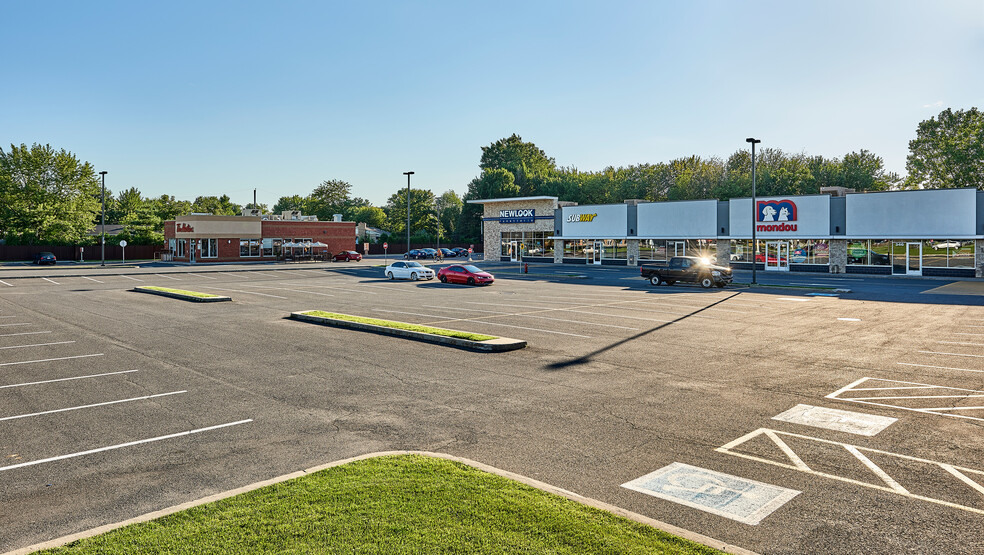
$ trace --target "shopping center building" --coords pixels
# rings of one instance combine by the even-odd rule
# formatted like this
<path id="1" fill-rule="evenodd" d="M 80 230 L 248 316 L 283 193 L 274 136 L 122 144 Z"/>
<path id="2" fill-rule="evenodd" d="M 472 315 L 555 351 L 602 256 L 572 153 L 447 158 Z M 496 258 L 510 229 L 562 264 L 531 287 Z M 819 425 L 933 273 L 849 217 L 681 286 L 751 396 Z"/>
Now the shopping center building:
<path id="1" fill-rule="evenodd" d="M 494 257 L 496 243 L 500 245 L 498 260 L 576 264 L 625 265 L 665 261 L 676 255 L 695 255 L 713 258 L 732 267 L 750 269 L 754 262 L 760 270 L 921 276 L 984 277 L 984 193 L 971 188 L 854 193 L 840 188 L 826 194 L 756 198 L 754 211 L 751 198 L 658 202 L 627 200 L 623 204 L 579 205 L 545 196 L 467 201 L 484 205 L 483 224 L 486 259 Z M 757 251 L 752 248 L 753 213 Z"/>
<path id="2" fill-rule="evenodd" d="M 211 262 L 237 262 L 278 260 L 284 258 L 283 244 L 308 245 L 291 248 L 291 252 L 303 256 L 305 252 L 316 251 L 337 253 L 344 250 L 351 250 L 355 246 L 356 222 L 342 222 L 339 215 L 335 221 L 318 221 L 317 217 L 303 215 L 298 211 L 286 211 L 281 214 L 262 214 L 257 211 L 245 210 L 242 216 L 221 216 L 197 214 L 182 216 L 164 222 L 164 232 L 169 258 L 176 262 L 200 263 Z M 311 247 L 318 244 L 324 247 Z"/>

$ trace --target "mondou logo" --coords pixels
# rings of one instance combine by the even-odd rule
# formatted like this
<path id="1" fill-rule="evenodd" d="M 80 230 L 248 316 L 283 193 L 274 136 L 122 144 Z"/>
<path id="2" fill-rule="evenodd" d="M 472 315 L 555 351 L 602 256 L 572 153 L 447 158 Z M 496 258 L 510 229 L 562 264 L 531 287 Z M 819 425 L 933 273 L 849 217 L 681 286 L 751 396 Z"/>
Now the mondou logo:
<path id="1" fill-rule="evenodd" d="M 579 222 L 592 222 L 597 215 L 597 213 L 593 214 L 572 214 L 567 217 L 566 222 L 572 223 Z"/>
<path id="2" fill-rule="evenodd" d="M 756 223 L 756 231 L 772 232 L 781 231 L 797 231 L 797 224 L 787 223 L 797 221 L 797 208 L 793 201 L 784 199 L 785 200 L 757 201 L 757 222 L 778 222 L 776 223 Z"/>

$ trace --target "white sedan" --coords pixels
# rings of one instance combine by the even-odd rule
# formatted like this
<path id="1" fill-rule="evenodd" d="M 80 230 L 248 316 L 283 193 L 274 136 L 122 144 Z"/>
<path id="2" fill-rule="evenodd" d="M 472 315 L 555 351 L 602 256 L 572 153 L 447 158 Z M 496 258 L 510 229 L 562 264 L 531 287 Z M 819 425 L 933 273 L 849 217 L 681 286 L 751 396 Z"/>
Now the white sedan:
<path id="1" fill-rule="evenodd" d="M 434 270 L 422 265 L 418 262 L 414 261 L 396 261 L 385 268 L 385 276 L 390 279 L 409 279 L 414 280 L 423 279 L 432 280 L 435 276 Z"/>

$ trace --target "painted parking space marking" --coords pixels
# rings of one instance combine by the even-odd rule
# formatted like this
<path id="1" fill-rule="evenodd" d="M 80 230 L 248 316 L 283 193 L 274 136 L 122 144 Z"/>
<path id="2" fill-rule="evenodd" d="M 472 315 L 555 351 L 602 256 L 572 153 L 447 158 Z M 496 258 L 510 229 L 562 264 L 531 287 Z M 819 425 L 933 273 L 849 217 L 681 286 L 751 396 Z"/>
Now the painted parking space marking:
<path id="1" fill-rule="evenodd" d="M 305 287 L 324 288 L 343 291 L 354 293 L 357 293 L 361 295 L 375 295 L 378 293 L 362 290 L 352 289 L 333 286 L 310 284 L 306 283 L 302 285 Z M 289 283 L 280 283 L 283 285 L 294 285 Z"/>
<path id="2" fill-rule="evenodd" d="M 96 354 L 92 354 L 63 357 L 24 361 L 0 363 L 0 366 L 6 366 L 46 362 L 66 360 L 104 356 L 104 353 L 100 353 Z"/>
<path id="3" fill-rule="evenodd" d="M 0 350 L 21 348 L 36 347 L 56 345 L 65 344 L 75 343 L 74 339 L 69 341 L 65 341 L 45 343 L 35 344 L 21 345 L 0 347 Z"/>
<path id="4" fill-rule="evenodd" d="M 290 292 L 307 294 L 321 296 L 334 297 L 335 295 L 327 293 L 314 292 L 301 290 L 293 288 L 287 287 L 266 286 L 254 284 L 244 285 L 244 286 L 267 289 L 288 291 Z"/>
<path id="5" fill-rule="evenodd" d="M 153 274 L 156 276 L 168 279 L 179 281 L 181 281 L 181 279 L 170 276 L 163 274 Z"/>
<path id="6" fill-rule="evenodd" d="M 137 369 L 113 372 L 111 372 L 64 378 L 21 383 L 0 386 L 0 389 L 2 389 L 21 387 L 51 383 L 99 377 L 137 372 L 139 371 Z"/>
<path id="7" fill-rule="evenodd" d="M 60 285 L 60 283 L 48 278 L 44 277 L 40 278 L 42 279 L 56 285 Z"/>
<path id="8" fill-rule="evenodd" d="M 984 471 L 953 465 L 946 463 L 808 436 L 761 428 L 718 448 L 714 451 L 759 462 L 900 495 L 910 498 L 984 515 L 984 500 L 979 507 L 966 505 L 956 486 L 961 484 L 970 488 L 979 494 L 984 494 Z M 825 452 L 833 454 L 838 462 L 845 451 L 857 459 L 858 466 L 850 470 L 873 475 L 876 479 L 869 481 L 815 470 L 803 461 L 808 460 L 807 452 L 811 453 L 810 460 L 819 458 L 822 465 Z M 913 491 L 940 491 L 935 497 L 910 493 Z M 795 448 L 801 448 L 803 456 L 798 455 Z M 947 481 L 940 486 L 940 479 L 945 477 Z M 960 502 L 946 499 L 947 494 Z M 766 448 L 772 448 L 767 454 L 762 451 Z M 737 450 L 744 447 L 744 451 Z"/>
<path id="9" fill-rule="evenodd" d="M 970 346 L 984 346 L 984 344 L 980 343 L 966 342 L 959 342 L 939 340 L 938 343 L 943 344 L 957 345 Z"/>
<path id="10" fill-rule="evenodd" d="M 786 297 L 782 297 L 777 300 L 787 301 L 802 302 L 807 302 L 811 299 L 798 298 Z"/>
<path id="11" fill-rule="evenodd" d="M 84 279 L 86 279 L 99 283 L 106 283 L 104 282 L 90 277 L 84 276 L 78 276 L 81 277 Z"/>
<path id="12" fill-rule="evenodd" d="M 218 278 L 211 276 L 202 275 L 202 274 L 189 273 L 185 275 L 187 275 L 197 277 L 214 280 L 217 280 Z"/>
<path id="13" fill-rule="evenodd" d="M 969 357 L 980 358 L 984 358 L 984 355 L 957 353 L 942 352 L 928 351 L 921 350 L 917 353 L 939 355 L 956 356 Z"/>
<path id="14" fill-rule="evenodd" d="M 634 331 L 638 331 L 638 328 L 598 323 L 588 322 L 577 320 L 566 319 L 532 315 L 527 313 L 519 314 L 508 312 L 453 307 L 429 305 L 423 305 L 427 308 L 433 308 L 443 310 L 461 311 L 470 312 L 481 312 L 499 315 L 506 317 L 512 316 L 525 318 L 546 319 L 544 320 L 559 321 L 569 323 L 576 323 L 580 325 L 587 325 L 603 327 L 609 327 Z"/>
<path id="15" fill-rule="evenodd" d="M 246 276 L 241 275 L 232 273 L 222 272 L 217 272 L 222 275 L 239 278 L 242 279 L 248 279 L 248 277 Z"/>
<path id="16" fill-rule="evenodd" d="M 858 322 L 863 321 L 859 318 L 854 318 L 840 317 L 836 320 L 843 321 L 847 321 Z"/>
<path id="17" fill-rule="evenodd" d="M 0 284 L 2 284 L 9 287 L 13 287 L 13 285 L 7 282 L 0 280 Z"/>
<path id="18" fill-rule="evenodd" d="M 984 370 L 969 369 L 952 367 L 940 366 L 911 363 L 899 362 L 896 364 L 901 365 L 928 368 L 948 370 L 962 371 L 969 372 L 984 373 Z"/>
<path id="19" fill-rule="evenodd" d="M 980 333 L 976 333 L 956 332 L 950 332 L 956 335 L 976 336 L 981 337 L 979 336 L 984 336 L 984 334 Z"/>
<path id="20" fill-rule="evenodd" d="M 231 289 L 218 287 L 206 286 L 200 287 L 204 289 L 209 289 L 221 291 L 226 291 L 233 292 L 250 294 L 281 299 L 289 299 L 286 297 L 269 294 L 250 291 Z"/>
<path id="21" fill-rule="evenodd" d="M 0 422 L 31 417 L 71 411 L 131 402 L 180 394 L 188 392 L 186 390 L 169 392 L 125 399 L 64 408 L 5 417 L 0 417 Z"/>
<path id="22" fill-rule="evenodd" d="M 267 277 L 279 278 L 280 276 L 269 274 L 262 272 L 257 271 L 253 271 L 249 273 L 262 276 Z"/>
<path id="23" fill-rule="evenodd" d="M 132 280 L 134 281 L 143 282 L 144 280 L 121 274 L 120 277 Z"/>
<path id="24" fill-rule="evenodd" d="M 751 525 L 755 525 L 801 492 L 794 490 L 705 469 L 677 462 L 621 485 L 625 488 Z"/>
<path id="25" fill-rule="evenodd" d="M 143 444 L 190 435 L 237 425 L 252 422 L 252 418 L 238 421 L 207 427 L 134 441 L 63 455 L 1 467 L 0 472 L 52 462 L 102 452 Z"/>
<path id="26" fill-rule="evenodd" d="M 799 404 L 771 419 L 776 420 L 856 434 L 866 436 L 874 436 L 895 422 L 896 418 L 873 415 L 823 407 Z"/>
<path id="27" fill-rule="evenodd" d="M 26 332 L 12 333 L 0 334 L 0 337 L 5 337 L 20 336 L 27 335 L 46 334 L 52 331 L 36 331 Z"/>
<path id="28" fill-rule="evenodd" d="M 865 404 L 971 420 L 984 421 L 984 391 L 912 382 L 864 377 L 826 396 L 830 399 Z M 957 406 L 960 402 L 972 401 L 973 405 Z"/>
<path id="29" fill-rule="evenodd" d="M 0 327 L 9 327 L 20 326 L 31 325 L 31 323 L 10 323 L 8 324 L 0 324 Z"/>
<path id="30" fill-rule="evenodd" d="M 556 331 L 491 322 L 484 320 L 495 316 L 487 316 L 471 318 L 464 318 L 448 317 L 437 315 L 385 309 L 373 309 L 373 311 L 379 312 L 403 314 L 434 318 L 439 319 L 433 322 L 425 322 L 421 325 L 430 325 L 445 324 L 449 322 L 475 322 L 481 324 L 493 325 L 533 331 L 538 331 L 546 333 L 585 338 L 591 338 L 591 336 L 582 335 Z"/>

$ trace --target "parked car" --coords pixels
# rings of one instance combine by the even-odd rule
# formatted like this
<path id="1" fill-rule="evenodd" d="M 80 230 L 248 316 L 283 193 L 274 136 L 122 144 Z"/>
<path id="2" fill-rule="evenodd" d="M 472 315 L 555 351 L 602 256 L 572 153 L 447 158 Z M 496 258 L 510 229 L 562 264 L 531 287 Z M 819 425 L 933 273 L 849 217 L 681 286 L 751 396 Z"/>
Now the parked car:
<path id="1" fill-rule="evenodd" d="M 442 249 L 438 249 L 441 251 L 444 258 L 451 258 L 456 257 L 458 256 L 456 252 L 450 249 L 444 248 L 440 248 Z"/>
<path id="2" fill-rule="evenodd" d="M 362 261 L 362 255 L 355 251 L 343 251 L 334 255 L 333 258 L 334 261 Z"/>
<path id="3" fill-rule="evenodd" d="M 468 249 L 461 247 L 457 247 L 450 249 L 455 252 L 458 257 L 467 257 L 468 255 Z"/>
<path id="4" fill-rule="evenodd" d="M 390 279 L 409 279 L 413 280 L 424 279 L 430 280 L 434 278 L 435 272 L 431 269 L 415 261 L 396 261 L 385 268 L 385 276 Z"/>
<path id="5" fill-rule="evenodd" d="M 946 249 L 951 248 L 958 249 L 962 247 L 962 243 L 957 241 L 941 241 L 936 243 L 932 245 L 934 249 Z"/>
<path id="6" fill-rule="evenodd" d="M 423 250 L 417 249 L 413 249 L 404 254 L 404 259 L 412 260 L 413 259 L 421 259 L 426 258 L 426 254 Z"/>
<path id="7" fill-rule="evenodd" d="M 473 265 L 452 265 L 440 269 L 437 274 L 440 281 L 444 283 L 461 283 L 471 285 L 491 285 L 494 281 L 494 276 Z"/>
<path id="8" fill-rule="evenodd" d="M 672 285 L 677 282 L 699 283 L 704 288 L 715 286 L 723 288 L 733 280 L 732 268 L 714 265 L 705 259 L 691 256 L 671 257 L 669 264 L 645 264 L 640 267 L 640 273 L 642 277 L 648 279 L 653 286 L 663 284 Z"/>
<path id="9" fill-rule="evenodd" d="M 33 263 L 39 265 L 49 264 L 53 265 L 56 264 L 56 257 L 52 252 L 47 252 L 35 253 Z"/>
<path id="10" fill-rule="evenodd" d="M 425 254 L 425 258 L 436 258 L 437 256 L 437 250 L 432 248 L 424 248 L 419 250 L 423 251 Z"/>

